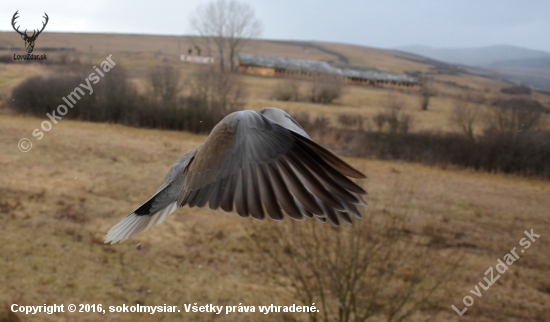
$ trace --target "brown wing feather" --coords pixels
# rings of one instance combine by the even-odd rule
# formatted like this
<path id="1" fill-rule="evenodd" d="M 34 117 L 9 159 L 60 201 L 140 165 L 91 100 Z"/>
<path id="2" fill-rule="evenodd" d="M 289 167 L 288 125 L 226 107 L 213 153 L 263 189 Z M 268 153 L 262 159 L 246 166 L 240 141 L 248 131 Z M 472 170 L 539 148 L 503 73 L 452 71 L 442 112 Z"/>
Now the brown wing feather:
<path id="1" fill-rule="evenodd" d="M 282 220 L 283 216 L 277 201 L 275 194 L 268 178 L 268 174 L 264 172 L 264 171 L 261 165 L 256 165 L 258 176 L 258 184 L 260 192 L 261 200 L 268 214 L 272 219 L 277 220 Z"/>
<path id="2" fill-rule="evenodd" d="M 259 175 L 255 166 L 255 164 L 250 164 L 246 167 L 247 173 L 247 197 L 248 209 L 252 217 L 262 221 L 265 217 L 265 215 L 262 207 L 260 195 L 259 196 L 258 177 Z"/>

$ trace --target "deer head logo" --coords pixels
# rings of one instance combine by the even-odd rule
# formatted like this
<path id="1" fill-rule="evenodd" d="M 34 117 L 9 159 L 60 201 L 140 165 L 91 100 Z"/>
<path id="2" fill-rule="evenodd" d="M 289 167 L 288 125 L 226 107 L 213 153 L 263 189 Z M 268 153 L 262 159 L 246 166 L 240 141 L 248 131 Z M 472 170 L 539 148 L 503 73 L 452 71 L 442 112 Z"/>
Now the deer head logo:
<path id="1" fill-rule="evenodd" d="M 47 24 L 49 20 L 49 18 L 47 14 L 45 12 L 45 16 L 42 17 L 45 18 L 45 22 L 43 22 L 43 25 L 41 30 L 33 30 L 33 32 L 32 36 L 27 35 L 27 31 L 26 29 L 24 33 L 19 31 L 19 27 L 16 27 L 16 19 L 19 18 L 18 14 L 18 10 L 13 16 L 12 21 L 12 26 L 15 31 L 20 34 L 22 38 L 25 42 L 26 51 L 31 54 L 34 48 L 35 42 L 40 33 L 43 31 Z"/>

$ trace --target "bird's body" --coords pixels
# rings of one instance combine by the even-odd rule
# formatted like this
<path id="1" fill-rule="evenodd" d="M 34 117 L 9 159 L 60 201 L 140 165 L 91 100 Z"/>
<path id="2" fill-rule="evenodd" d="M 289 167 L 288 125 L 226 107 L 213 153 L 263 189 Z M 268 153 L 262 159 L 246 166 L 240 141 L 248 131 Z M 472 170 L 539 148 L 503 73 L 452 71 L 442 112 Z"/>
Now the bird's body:
<path id="1" fill-rule="evenodd" d="M 105 238 L 106 243 L 120 242 L 165 220 L 167 216 L 179 207 L 186 205 L 202 207 L 207 204 L 214 210 L 220 208 L 228 212 L 235 209 L 240 216 L 264 219 L 266 211 L 273 220 L 282 220 L 284 212 L 294 219 L 313 218 L 339 225 L 339 218 L 351 224 L 350 214 L 362 218 L 354 204 L 366 205 L 360 195 L 367 193 L 347 177 L 360 178 L 366 177 L 327 150 L 315 143 L 292 117 L 280 109 L 267 108 L 259 112 L 243 111 L 230 114 L 215 126 L 203 144 L 182 156 L 169 171 L 158 191 L 146 202 L 111 229 Z"/>

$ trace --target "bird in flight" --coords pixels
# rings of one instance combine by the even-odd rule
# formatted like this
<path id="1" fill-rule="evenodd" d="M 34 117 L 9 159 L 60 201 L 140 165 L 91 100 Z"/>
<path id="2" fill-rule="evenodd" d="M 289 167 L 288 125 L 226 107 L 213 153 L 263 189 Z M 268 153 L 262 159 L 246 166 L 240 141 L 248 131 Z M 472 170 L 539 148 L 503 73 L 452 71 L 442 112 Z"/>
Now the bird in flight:
<path id="1" fill-rule="evenodd" d="M 203 207 L 207 205 L 214 210 L 220 208 L 227 212 L 235 211 L 242 217 L 250 217 L 262 220 L 268 215 L 272 220 L 283 221 L 283 211 L 293 219 L 313 218 L 339 226 L 339 219 L 351 224 L 351 215 L 361 219 L 361 215 L 355 205 L 367 205 L 361 197 L 366 191 L 347 177 L 364 179 L 366 176 L 315 142 L 289 114 L 277 108 L 269 107 L 258 112 L 250 110 L 235 112 L 227 116 L 216 125 L 202 145 L 186 153 L 172 166 L 158 191 L 142 205 L 109 230 L 105 238 L 105 244 L 121 242 L 162 222 L 180 206 Z"/>

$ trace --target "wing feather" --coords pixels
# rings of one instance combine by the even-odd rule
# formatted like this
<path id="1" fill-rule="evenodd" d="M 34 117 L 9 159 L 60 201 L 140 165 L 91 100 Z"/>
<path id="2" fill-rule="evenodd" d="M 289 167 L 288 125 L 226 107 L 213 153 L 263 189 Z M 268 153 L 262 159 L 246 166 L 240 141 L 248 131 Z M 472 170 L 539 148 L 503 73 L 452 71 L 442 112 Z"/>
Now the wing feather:
<path id="1" fill-rule="evenodd" d="M 323 168 L 324 171 L 335 181 L 340 185 L 346 189 L 353 192 L 360 194 L 366 194 L 366 191 L 342 174 L 335 169 L 327 162 L 322 158 L 312 149 L 306 144 L 305 145 L 305 140 L 297 140 L 296 143 L 299 147 L 299 151 L 306 153 L 307 157 L 303 157 L 302 160 L 309 160 L 314 161 Z"/>
<path id="2" fill-rule="evenodd" d="M 310 191 L 329 206 L 335 209 L 340 210 L 346 210 L 339 202 L 308 169 L 297 159 L 295 154 L 291 151 L 286 159 L 289 165 L 293 168 L 294 172 L 304 184 L 309 191 Z"/>
<path id="3" fill-rule="evenodd" d="M 317 198 L 316 200 L 321 209 L 325 216 L 333 225 L 338 226 L 340 225 L 338 218 L 338 216 L 336 214 L 335 210 L 325 205 L 321 200 Z"/>
<path id="4" fill-rule="evenodd" d="M 265 218 L 265 214 L 262 207 L 261 200 L 259 192 L 258 175 L 255 165 L 250 164 L 246 167 L 247 173 L 247 199 L 248 209 L 252 217 L 259 220 L 263 220 Z"/>
<path id="5" fill-rule="evenodd" d="M 294 197 L 291 195 L 279 173 L 274 170 L 277 165 L 269 164 L 265 166 L 271 182 L 277 199 L 281 207 L 288 215 L 294 219 L 299 220 L 303 219 L 302 215 L 295 202 L 294 201 Z"/>
<path id="6" fill-rule="evenodd" d="M 224 178 L 221 180 L 216 184 L 214 184 L 211 197 L 209 201 L 209 205 L 210 209 L 215 210 L 219 208 L 224 190 L 227 184 L 227 181 L 231 178 Z"/>
<path id="7" fill-rule="evenodd" d="M 236 188 L 236 181 L 237 175 L 235 174 L 227 178 L 227 185 L 222 193 L 222 196 L 220 202 L 220 206 L 223 210 L 227 212 L 231 212 L 233 209 L 233 203 L 234 195 Z"/>
<path id="8" fill-rule="evenodd" d="M 300 201 L 301 204 L 309 211 L 314 214 L 322 214 L 322 212 L 314 198 L 304 186 L 291 169 L 285 159 L 280 159 L 276 162 L 277 164 L 283 179 L 291 194 Z"/>
<path id="9" fill-rule="evenodd" d="M 237 213 L 242 217 L 248 217 L 249 215 L 247 205 L 247 194 L 245 182 L 246 182 L 246 173 L 243 169 L 239 169 L 241 175 L 237 175 L 237 179 L 235 195 L 235 204 Z"/>
<path id="10" fill-rule="evenodd" d="M 274 220 L 283 220 L 283 215 L 278 204 L 277 199 L 273 190 L 272 184 L 269 183 L 268 175 L 265 171 L 262 165 L 257 164 L 256 167 L 258 175 L 258 183 L 260 194 L 261 200 L 269 216 Z"/>
<path id="11" fill-rule="evenodd" d="M 305 217 L 309 218 L 313 218 L 314 216 L 313 214 L 303 207 L 303 206 L 295 197 L 295 201 L 296 205 L 300 211 Z"/>

